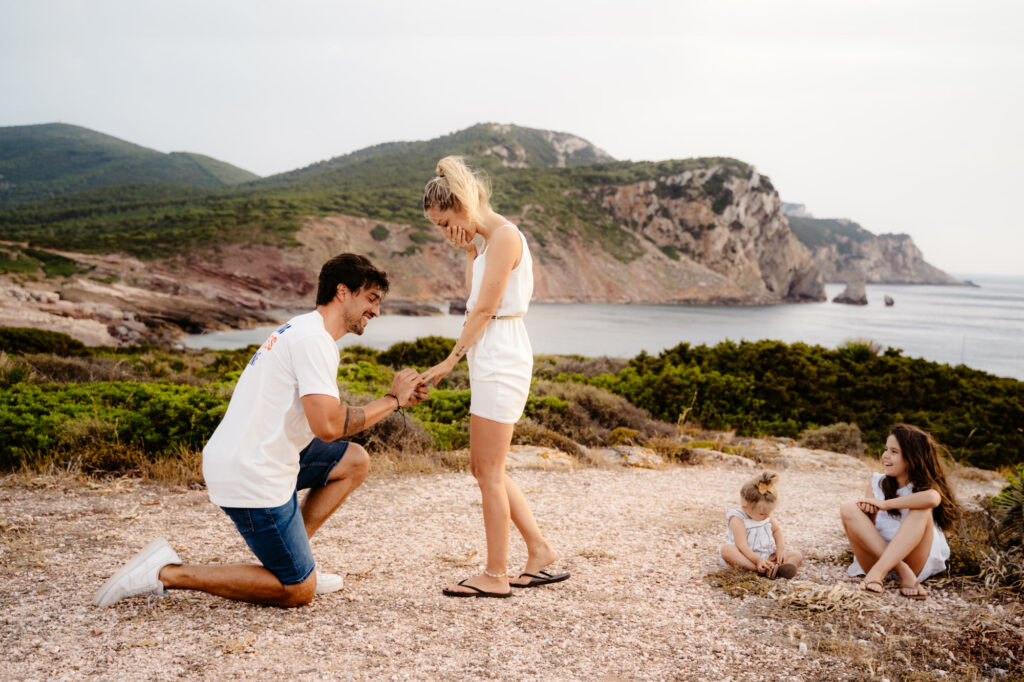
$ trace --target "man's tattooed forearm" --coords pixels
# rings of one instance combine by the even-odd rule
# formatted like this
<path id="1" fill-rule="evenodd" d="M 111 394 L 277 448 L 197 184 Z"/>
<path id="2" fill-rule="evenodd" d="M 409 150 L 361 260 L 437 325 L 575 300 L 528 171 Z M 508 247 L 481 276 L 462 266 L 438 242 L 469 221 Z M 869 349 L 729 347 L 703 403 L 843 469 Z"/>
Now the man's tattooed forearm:
<path id="1" fill-rule="evenodd" d="M 343 436 L 347 437 L 363 430 L 365 422 L 365 415 L 362 408 L 354 407 L 347 407 L 343 429 Z"/>
<path id="2" fill-rule="evenodd" d="M 455 357 L 457 360 L 462 358 L 468 350 L 463 346 L 458 346 L 455 351 Z"/>

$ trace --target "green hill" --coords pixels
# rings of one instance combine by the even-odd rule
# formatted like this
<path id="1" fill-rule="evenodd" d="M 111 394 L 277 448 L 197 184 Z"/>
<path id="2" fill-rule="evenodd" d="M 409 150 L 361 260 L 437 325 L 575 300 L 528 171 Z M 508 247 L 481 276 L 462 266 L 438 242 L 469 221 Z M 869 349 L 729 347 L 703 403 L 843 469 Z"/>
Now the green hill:
<path id="1" fill-rule="evenodd" d="M 601 185 L 624 184 L 718 164 L 735 173 L 748 174 L 748 166 L 732 159 L 697 159 L 657 162 L 587 162 L 610 157 L 580 138 L 526 128 L 480 123 L 468 129 L 428 141 L 383 144 L 242 186 L 222 188 L 173 187 L 165 185 L 124 185 L 87 191 L 0 211 L 0 239 L 26 241 L 35 246 L 58 247 L 91 252 L 124 251 L 146 258 L 169 256 L 223 243 L 247 241 L 288 245 L 303 216 L 339 214 L 428 227 L 420 208 L 423 185 L 432 177 L 437 160 L 445 154 L 462 154 L 495 178 L 494 205 L 499 212 L 517 214 L 528 204 L 543 206 L 543 212 L 534 219 L 534 233 L 542 242 L 547 231 L 572 229 L 610 248 L 630 241 L 602 208 L 582 199 L 580 189 Z"/>
<path id="2" fill-rule="evenodd" d="M 787 218 L 791 229 L 800 241 L 810 249 L 839 242 L 841 251 L 845 244 L 842 240 L 837 240 L 837 236 L 845 237 L 854 242 L 862 242 L 872 239 L 876 236 L 853 221 L 842 219 L 824 219 L 789 215 Z"/>
<path id="3" fill-rule="evenodd" d="M 0 127 L 0 207 L 8 207 L 98 188 L 135 183 L 154 183 L 209 187 L 233 185 L 258 179 L 257 175 L 204 155 L 181 152 L 166 154 L 88 129 L 65 124 Z"/>

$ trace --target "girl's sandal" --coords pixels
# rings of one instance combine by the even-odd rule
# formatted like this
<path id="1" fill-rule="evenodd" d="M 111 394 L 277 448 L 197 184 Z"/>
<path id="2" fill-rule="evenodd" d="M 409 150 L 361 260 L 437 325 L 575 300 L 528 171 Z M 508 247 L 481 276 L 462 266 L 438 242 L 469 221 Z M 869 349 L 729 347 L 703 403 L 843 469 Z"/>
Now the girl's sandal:
<path id="1" fill-rule="evenodd" d="M 860 588 L 861 591 L 868 592 L 873 594 L 880 595 L 884 592 L 884 587 L 882 581 L 872 580 L 874 581 L 862 582 Z M 873 589 L 871 585 L 878 585 L 877 589 Z"/>

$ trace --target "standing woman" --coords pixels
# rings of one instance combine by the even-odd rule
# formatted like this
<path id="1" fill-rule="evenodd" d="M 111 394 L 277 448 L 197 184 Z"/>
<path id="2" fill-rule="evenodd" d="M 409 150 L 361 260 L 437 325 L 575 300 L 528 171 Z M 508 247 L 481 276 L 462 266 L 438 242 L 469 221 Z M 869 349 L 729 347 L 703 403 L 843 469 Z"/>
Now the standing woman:
<path id="1" fill-rule="evenodd" d="M 843 504 L 840 509 L 843 525 L 856 558 L 849 570 L 851 577 L 866 573 L 861 589 L 881 594 L 886 574 L 895 569 L 900 581 L 900 595 L 915 599 L 924 599 L 928 594 L 920 582 L 945 569 L 950 550 L 943 531 L 951 529 L 960 518 L 961 509 L 947 480 L 939 454 L 943 448 L 927 432 L 908 424 L 896 424 L 891 430 L 881 457 L 884 473 L 873 475 L 863 499 Z"/>
<path id="2" fill-rule="evenodd" d="M 533 291 L 532 261 L 526 240 L 517 227 L 491 209 L 489 185 L 468 168 L 460 157 L 449 156 L 438 161 L 437 174 L 426 186 L 422 205 L 428 218 L 443 231 L 450 245 L 466 251 L 467 315 L 461 335 L 447 358 L 423 374 L 422 382 L 434 386 L 450 372 L 465 354 L 468 360 L 471 392 L 470 421 L 470 468 L 480 487 L 487 544 L 487 561 L 484 572 L 444 588 L 443 594 L 454 597 L 511 597 L 511 587 L 531 587 L 567 580 L 569 573 L 552 574 L 544 570 L 559 556 L 543 537 L 520 489 L 505 475 L 505 460 L 511 444 L 514 426 L 522 414 L 528 397 L 532 373 L 533 353 L 523 320 Z M 510 582 L 507 567 L 510 517 L 526 543 L 529 556 L 523 573 Z M 473 241 L 478 234 L 485 240 L 479 254 Z"/>

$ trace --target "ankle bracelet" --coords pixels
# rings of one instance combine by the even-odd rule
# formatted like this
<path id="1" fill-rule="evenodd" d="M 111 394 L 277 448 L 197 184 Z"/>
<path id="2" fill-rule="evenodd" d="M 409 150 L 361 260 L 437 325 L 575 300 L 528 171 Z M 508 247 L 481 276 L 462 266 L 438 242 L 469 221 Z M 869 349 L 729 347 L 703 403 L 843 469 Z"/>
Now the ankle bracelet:
<path id="1" fill-rule="evenodd" d="M 499 579 L 507 577 L 507 570 L 503 573 L 499 573 L 497 574 L 491 573 L 484 568 L 482 571 L 485 575 L 494 579 Z"/>

